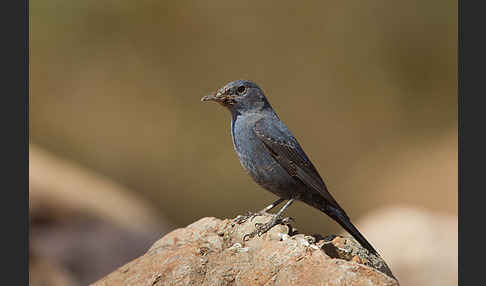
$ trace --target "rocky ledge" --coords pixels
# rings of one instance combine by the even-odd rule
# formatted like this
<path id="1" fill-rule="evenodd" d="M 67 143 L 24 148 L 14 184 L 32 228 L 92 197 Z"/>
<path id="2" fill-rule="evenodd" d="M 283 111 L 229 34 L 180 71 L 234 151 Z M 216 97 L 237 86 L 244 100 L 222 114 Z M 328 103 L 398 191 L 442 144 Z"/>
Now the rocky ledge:
<path id="1" fill-rule="evenodd" d="M 156 242 L 145 254 L 121 267 L 92 285 L 257 285 L 399 285 L 383 259 L 371 254 L 352 238 L 334 235 L 324 237 L 316 235 L 312 236 L 297 233 L 290 224 L 279 224 L 261 236 L 248 237 L 247 235 L 255 230 L 255 223 L 264 223 L 270 219 L 270 215 L 261 215 L 248 220 L 232 219 L 203 218 L 184 228 L 177 229 L 169 233 Z"/>

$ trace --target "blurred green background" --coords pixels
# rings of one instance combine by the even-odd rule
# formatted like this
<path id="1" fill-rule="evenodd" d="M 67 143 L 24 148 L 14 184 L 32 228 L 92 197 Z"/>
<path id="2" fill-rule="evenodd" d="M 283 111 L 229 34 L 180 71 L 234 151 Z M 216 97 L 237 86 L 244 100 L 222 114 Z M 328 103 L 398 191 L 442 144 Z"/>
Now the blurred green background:
<path id="1" fill-rule="evenodd" d="M 379 207 L 392 204 L 408 204 L 457 215 L 457 1 L 451 1 L 240 1 L 166 1 L 52 0 L 30 2 L 30 126 L 31 142 L 58 155 L 72 160 L 117 182 L 152 204 L 175 226 L 183 226 L 205 216 L 232 218 L 249 210 L 259 210 L 274 200 L 274 196 L 257 186 L 242 169 L 232 147 L 230 131 L 230 114 L 219 105 L 201 103 L 199 99 L 235 79 L 251 79 L 261 86 L 280 117 L 291 129 L 325 180 L 330 191 L 354 220 Z M 295 218 L 298 231 L 309 233 L 336 233 L 342 230 L 323 214 L 297 202 L 286 214 Z"/>

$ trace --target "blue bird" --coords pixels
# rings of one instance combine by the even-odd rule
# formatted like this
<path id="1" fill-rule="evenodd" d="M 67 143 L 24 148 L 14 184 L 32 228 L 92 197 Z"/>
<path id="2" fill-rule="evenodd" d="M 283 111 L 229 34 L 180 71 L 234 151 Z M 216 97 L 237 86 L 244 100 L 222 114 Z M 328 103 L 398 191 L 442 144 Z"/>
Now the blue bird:
<path id="1" fill-rule="evenodd" d="M 332 196 L 329 192 L 323 180 L 292 133 L 280 119 L 271 106 L 260 87 L 251 81 L 237 80 L 228 83 L 214 94 L 203 97 L 201 101 L 213 101 L 219 103 L 228 109 L 232 114 L 231 131 L 234 148 L 243 167 L 256 183 L 280 198 L 259 212 L 261 213 L 269 211 L 287 199 L 284 206 L 274 215 L 270 221 L 262 225 L 257 229 L 257 233 L 261 235 L 281 221 L 281 214 L 297 199 L 325 213 L 339 224 L 349 233 L 365 248 L 373 254 L 378 254 L 372 246 L 351 222 L 349 217 Z"/>

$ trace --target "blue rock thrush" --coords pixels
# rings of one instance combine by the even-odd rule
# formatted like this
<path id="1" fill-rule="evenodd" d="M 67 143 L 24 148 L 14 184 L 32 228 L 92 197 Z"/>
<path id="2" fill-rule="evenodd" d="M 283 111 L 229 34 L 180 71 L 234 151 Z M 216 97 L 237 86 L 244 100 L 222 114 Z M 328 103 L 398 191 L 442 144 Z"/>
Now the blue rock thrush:
<path id="1" fill-rule="evenodd" d="M 288 200 L 284 206 L 277 212 L 269 222 L 259 226 L 256 232 L 260 235 L 266 232 L 280 221 L 282 212 L 297 199 L 325 213 L 337 222 L 365 248 L 373 254 L 378 254 L 372 246 L 351 222 L 349 217 L 327 190 L 326 186 L 318 172 L 304 152 L 300 145 L 272 108 L 261 89 L 254 82 L 243 80 L 237 80 L 227 84 L 212 95 L 205 96 L 200 100 L 217 102 L 230 110 L 232 116 L 231 131 L 234 147 L 242 165 L 257 184 L 281 198 L 259 212 L 265 212 Z"/>

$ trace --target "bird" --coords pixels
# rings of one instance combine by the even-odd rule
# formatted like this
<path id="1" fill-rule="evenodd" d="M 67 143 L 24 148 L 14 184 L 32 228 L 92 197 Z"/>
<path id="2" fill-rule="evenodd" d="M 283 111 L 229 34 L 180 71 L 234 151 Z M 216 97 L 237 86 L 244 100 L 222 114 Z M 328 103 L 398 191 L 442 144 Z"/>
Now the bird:
<path id="1" fill-rule="evenodd" d="M 357 240 L 363 247 L 373 254 L 378 255 L 375 249 L 353 224 L 344 210 L 331 195 L 320 175 L 292 133 L 279 117 L 270 104 L 261 88 L 254 82 L 247 80 L 236 80 L 228 83 L 214 93 L 200 98 L 204 102 L 209 101 L 216 102 L 228 109 L 231 114 L 231 132 L 233 145 L 242 166 L 256 183 L 266 190 L 278 196 L 280 198 L 257 213 L 262 214 L 287 201 L 281 209 L 267 223 L 260 225 L 256 232 L 260 235 L 266 232 L 281 221 L 281 214 L 295 201 L 300 201 L 323 212 L 335 221 Z"/>

